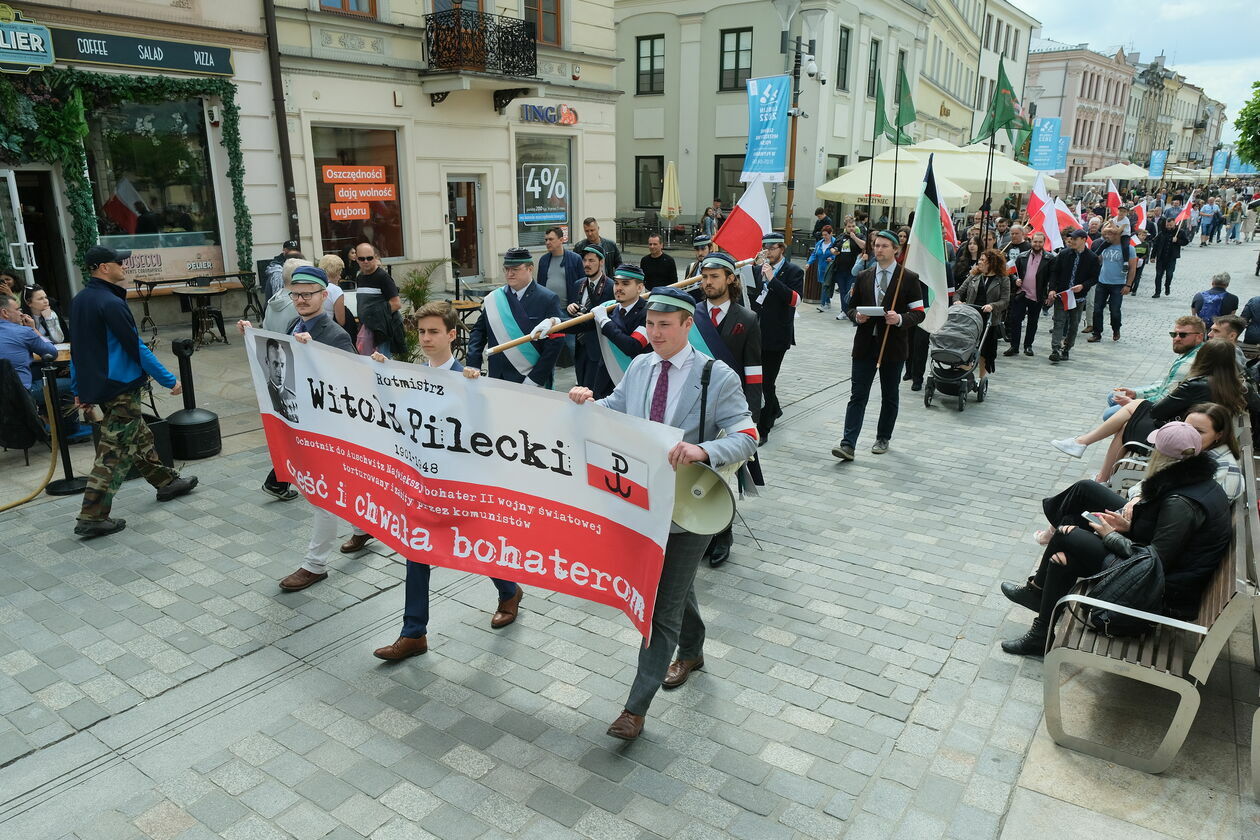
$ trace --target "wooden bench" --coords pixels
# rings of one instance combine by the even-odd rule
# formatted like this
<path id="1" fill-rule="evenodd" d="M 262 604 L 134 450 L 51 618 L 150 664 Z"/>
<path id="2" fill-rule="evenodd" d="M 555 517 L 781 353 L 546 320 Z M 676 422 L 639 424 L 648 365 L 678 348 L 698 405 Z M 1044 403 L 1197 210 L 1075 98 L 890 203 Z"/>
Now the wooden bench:
<path id="1" fill-rule="evenodd" d="M 1194 623 L 1117 607 L 1084 595 L 1080 586 L 1056 604 L 1044 665 L 1043 686 L 1047 730 L 1057 744 L 1116 763 L 1156 774 L 1171 765 L 1188 734 L 1200 703 L 1199 692 L 1232 634 L 1244 620 L 1252 620 L 1255 663 L 1260 667 L 1260 598 L 1256 598 L 1258 551 L 1257 486 L 1249 416 L 1244 413 L 1238 417 L 1236 431 L 1242 451 L 1244 494 L 1233 507 L 1231 544 L 1203 592 Z M 1062 664 L 1090 667 L 1164 688 L 1179 695 L 1179 705 L 1162 743 L 1150 757 L 1139 756 L 1066 733 L 1063 729 L 1059 677 Z M 1154 629 L 1140 637 L 1109 637 L 1091 629 L 1072 614 L 1071 605 L 1105 607 L 1152 621 Z M 1260 767 L 1260 711 L 1253 720 L 1252 767 Z M 1260 779 L 1255 786 L 1260 797 Z"/>
<path id="2" fill-rule="evenodd" d="M 1232 543 L 1204 590 L 1194 623 L 1108 604 L 1075 590 L 1058 602 L 1044 663 L 1044 701 L 1047 729 L 1056 744 L 1118 764 L 1151 773 L 1160 773 L 1171 765 L 1187 736 L 1200 704 L 1199 688 L 1204 684 L 1234 629 L 1254 614 L 1254 600 L 1246 583 L 1238 578 L 1248 569 L 1249 520 L 1255 518 L 1255 505 L 1240 498 L 1235 514 Z M 1179 704 L 1166 735 L 1152 756 L 1140 756 L 1070 734 L 1062 728 L 1060 669 L 1063 664 L 1090 667 L 1167 689 L 1179 695 Z M 1091 629 L 1073 614 L 1072 606 L 1105 606 L 1113 611 L 1151 621 L 1155 629 L 1140 637 L 1109 637 Z"/>

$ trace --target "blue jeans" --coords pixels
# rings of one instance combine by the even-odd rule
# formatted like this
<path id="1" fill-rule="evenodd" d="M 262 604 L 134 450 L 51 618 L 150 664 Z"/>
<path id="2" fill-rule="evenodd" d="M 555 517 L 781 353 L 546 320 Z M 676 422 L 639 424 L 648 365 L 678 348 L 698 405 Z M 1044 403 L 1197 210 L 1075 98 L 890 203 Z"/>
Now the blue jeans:
<path id="1" fill-rule="evenodd" d="M 829 271 L 824 274 L 820 280 L 820 306 L 824 308 L 830 307 L 835 281 L 834 277 Z"/>
<path id="2" fill-rule="evenodd" d="M 55 379 L 55 392 L 52 400 L 55 411 L 59 411 L 65 419 L 64 426 L 64 434 L 69 438 L 83 437 L 91 434 L 91 427 L 81 423 L 69 416 L 65 406 L 66 403 L 72 403 L 74 396 L 68 379 Z M 38 376 L 33 378 L 31 387 L 29 391 L 42 416 L 45 407 L 45 391 L 43 378 Z"/>
<path id="3" fill-rule="evenodd" d="M 405 590 L 404 621 L 400 635 L 409 638 L 417 638 L 427 634 L 427 624 L 429 617 L 429 586 L 431 566 L 407 560 Z M 518 587 L 516 583 L 505 580 L 490 578 L 498 592 L 500 601 L 515 596 Z"/>
<path id="4" fill-rule="evenodd" d="M 1104 422 L 1121 409 L 1122 407 L 1115 402 L 1115 395 L 1113 393 L 1108 395 L 1107 400 L 1108 408 L 1104 410 L 1101 418 Z"/>
<path id="5" fill-rule="evenodd" d="M 877 369 L 875 358 L 865 359 L 854 358 L 852 362 L 851 385 L 851 395 L 845 414 L 843 441 L 855 447 L 862 427 L 871 388 L 878 372 L 881 390 L 881 405 L 876 434 L 877 439 L 887 440 L 891 439 L 899 411 L 899 391 L 904 361 L 886 362 Z"/>
<path id="6" fill-rule="evenodd" d="M 1110 310 L 1110 324 L 1114 333 L 1119 333 L 1121 326 L 1121 309 L 1123 300 L 1124 284 L 1107 284 L 1099 283 L 1094 288 L 1093 324 L 1094 336 L 1101 335 L 1103 320 L 1103 309 L 1107 306 Z"/>

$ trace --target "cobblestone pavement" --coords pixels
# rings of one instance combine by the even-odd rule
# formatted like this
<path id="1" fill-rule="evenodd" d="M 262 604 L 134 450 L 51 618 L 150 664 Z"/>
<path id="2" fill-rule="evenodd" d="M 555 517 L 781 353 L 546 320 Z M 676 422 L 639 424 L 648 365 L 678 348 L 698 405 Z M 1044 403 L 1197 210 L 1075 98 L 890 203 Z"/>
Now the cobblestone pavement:
<path id="1" fill-rule="evenodd" d="M 401 559 L 372 550 L 336 561 L 329 579 L 301 593 L 283 594 L 274 582 L 298 566 L 311 511 L 303 502 L 272 502 L 257 490 L 267 462 L 258 433 L 238 434 L 229 455 L 188 466 L 202 481 L 196 493 L 158 508 L 143 482 L 126 484 L 115 508 L 130 524 L 116 537 L 82 543 L 69 536 L 78 500 L 44 498 L 0 518 L 5 571 L 0 591 L 0 837 L 97 840 L 227 838 L 716 838 L 993 838 L 1053 830 L 1060 836 L 1251 837 L 1260 833 L 1244 747 L 1259 687 L 1242 637 L 1183 759 L 1161 778 L 1134 774 L 1054 747 L 1041 727 L 1041 662 L 1006 657 L 996 643 L 1020 632 L 1025 618 L 996 591 L 999 579 L 1020 577 L 1033 561 L 1038 498 L 1088 473 L 1101 452 L 1077 463 L 1046 443 L 1094 423 L 1109 387 L 1157 380 L 1170 361 L 1165 330 L 1212 273 L 1227 267 L 1243 301 L 1260 290 L 1251 274 L 1255 248 L 1186 249 L 1172 299 L 1149 300 L 1149 287 L 1126 302 L 1123 340 L 1078 346 L 1071 363 L 1050 367 L 1044 326 L 1035 358 L 1001 358 L 986 403 L 926 408 L 907 387 L 890 454 L 871 456 L 875 405 L 851 465 L 831 458 L 848 392 L 849 327 L 806 304 L 780 386 L 787 412 L 763 453 L 769 488 L 744 504 L 732 560 L 719 570 L 702 568 L 697 585 L 708 628 L 707 667 L 680 690 L 657 695 L 641 741 L 626 746 L 603 735 L 622 704 L 634 670 L 638 634 L 613 610 L 532 588 L 516 624 L 498 633 L 488 627 L 495 596 L 476 576 L 438 570 L 429 654 L 390 666 L 369 653 L 396 636 L 401 607 Z M 1130 719 L 1154 716 L 1154 700 L 1125 711 Z"/>

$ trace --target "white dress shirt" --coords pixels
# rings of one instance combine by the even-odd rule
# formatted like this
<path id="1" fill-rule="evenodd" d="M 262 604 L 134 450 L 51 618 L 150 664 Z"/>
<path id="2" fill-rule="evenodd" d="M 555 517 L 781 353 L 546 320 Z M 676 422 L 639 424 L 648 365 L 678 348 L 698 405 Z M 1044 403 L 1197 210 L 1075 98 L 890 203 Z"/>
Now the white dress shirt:
<path id="1" fill-rule="evenodd" d="M 443 363 L 439 365 L 432 365 L 426 358 L 425 365 L 437 369 L 450 370 L 455 362 L 455 357 L 452 355 Z"/>
<path id="2" fill-rule="evenodd" d="M 720 324 L 729 310 L 732 301 L 728 300 L 720 305 L 709 304 L 709 317 L 716 325 Z M 717 313 L 715 319 L 713 313 Z"/>
<path id="3" fill-rule="evenodd" d="M 674 414 L 685 382 L 696 355 L 695 349 L 688 343 L 677 353 L 668 359 L 672 364 L 669 373 L 667 401 L 663 423 L 668 423 Z M 649 418 L 653 394 L 661 371 L 661 362 L 665 360 L 654 351 L 651 355 L 652 368 L 645 396 L 645 408 L 643 416 Z"/>

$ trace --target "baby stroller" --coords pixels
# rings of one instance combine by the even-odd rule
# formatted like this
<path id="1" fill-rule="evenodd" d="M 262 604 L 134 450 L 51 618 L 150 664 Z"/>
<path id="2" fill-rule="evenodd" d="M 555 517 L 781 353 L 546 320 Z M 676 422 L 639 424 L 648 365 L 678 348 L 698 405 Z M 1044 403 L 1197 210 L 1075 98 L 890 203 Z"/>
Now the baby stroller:
<path id="1" fill-rule="evenodd" d="M 979 351 L 987 334 L 984 316 L 976 306 L 956 302 L 948 310 L 945 324 L 929 336 L 929 355 L 931 366 L 924 388 L 924 407 L 930 407 L 933 397 L 938 390 L 943 394 L 956 398 L 959 412 L 965 410 L 967 393 L 973 390 L 977 395 L 977 401 L 984 402 L 988 388 L 987 378 L 979 381 L 974 373 L 979 363 Z"/>

